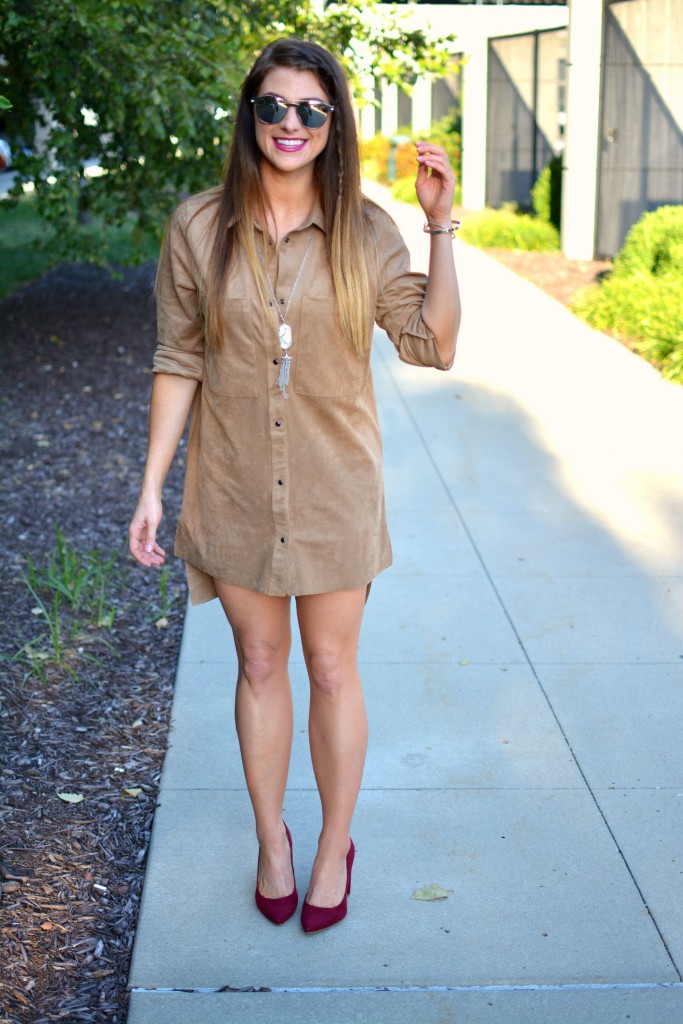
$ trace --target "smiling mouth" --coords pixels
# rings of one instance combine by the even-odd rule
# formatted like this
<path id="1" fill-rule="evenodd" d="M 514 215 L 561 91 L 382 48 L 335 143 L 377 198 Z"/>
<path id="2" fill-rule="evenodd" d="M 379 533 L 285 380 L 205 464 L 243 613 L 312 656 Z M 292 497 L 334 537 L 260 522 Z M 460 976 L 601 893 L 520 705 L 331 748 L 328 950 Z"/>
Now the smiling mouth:
<path id="1" fill-rule="evenodd" d="M 292 152 L 300 151 L 306 144 L 306 140 L 300 139 L 278 138 L 274 138 L 274 143 L 277 148 L 283 151 Z"/>

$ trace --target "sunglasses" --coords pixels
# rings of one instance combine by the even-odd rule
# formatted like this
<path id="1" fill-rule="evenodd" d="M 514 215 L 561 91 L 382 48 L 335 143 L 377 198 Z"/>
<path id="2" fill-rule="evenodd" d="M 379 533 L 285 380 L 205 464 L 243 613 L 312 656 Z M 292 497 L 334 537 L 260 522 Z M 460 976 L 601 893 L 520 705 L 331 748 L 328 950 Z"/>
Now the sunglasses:
<path id="1" fill-rule="evenodd" d="M 318 100 L 305 100 L 297 102 L 290 102 L 281 97 L 271 94 L 251 98 L 257 118 L 264 124 L 272 126 L 279 123 L 286 117 L 288 107 L 294 107 L 300 124 L 306 129 L 313 130 L 323 127 L 327 120 L 328 114 L 335 110 L 334 106 Z"/>

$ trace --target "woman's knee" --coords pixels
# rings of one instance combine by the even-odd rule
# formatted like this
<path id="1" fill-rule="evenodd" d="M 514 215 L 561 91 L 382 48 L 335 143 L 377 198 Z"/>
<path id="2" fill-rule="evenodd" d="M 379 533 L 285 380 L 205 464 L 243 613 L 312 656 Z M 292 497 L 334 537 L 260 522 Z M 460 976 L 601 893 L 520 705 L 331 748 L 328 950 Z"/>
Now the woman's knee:
<path id="1" fill-rule="evenodd" d="M 287 653 L 281 648 L 264 642 L 252 641 L 243 641 L 239 643 L 240 665 L 240 674 L 253 690 L 265 687 L 281 678 L 287 671 Z"/>
<path id="2" fill-rule="evenodd" d="M 342 655 L 331 651 L 321 650 L 315 650 L 308 653 L 307 658 L 308 673 L 312 689 L 324 696 L 330 698 L 336 698 L 346 686 L 357 677 L 355 659 L 350 660 Z"/>

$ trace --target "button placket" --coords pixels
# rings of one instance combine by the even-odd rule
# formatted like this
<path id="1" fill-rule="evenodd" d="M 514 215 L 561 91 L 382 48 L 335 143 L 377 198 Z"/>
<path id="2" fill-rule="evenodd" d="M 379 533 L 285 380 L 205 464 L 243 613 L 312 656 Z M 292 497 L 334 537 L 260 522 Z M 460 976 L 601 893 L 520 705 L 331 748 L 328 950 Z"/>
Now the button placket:
<path id="1" fill-rule="evenodd" d="M 273 519 L 273 537 L 271 578 L 273 587 L 282 592 L 286 587 L 292 571 L 289 566 L 290 503 L 287 425 L 282 413 L 285 409 L 285 400 L 275 385 L 275 381 L 269 372 L 268 389 L 268 398 L 271 428 L 271 459 L 272 479 L 271 504 Z M 274 268 L 275 274 L 271 273 L 275 294 L 282 310 L 286 307 L 294 276 L 298 271 L 306 242 L 301 245 L 296 244 L 305 238 L 305 234 L 283 238 L 287 246 L 282 245 L 275 251 Z M 275 329 L 272 333 L 272 348 L 269 347 L 269 366 L 278 366 L 282 360 L 277 330 L 280 323 L 274 301 L 270 307 Z M 297 294 L 292 305 L 292 312 L 301 299 Z"/>
<path id="2" fill-rule="evenodd" d="M 269 381 L 268 395 L 271 429 L 271 503 L 273 522 L 273 538 L 271 576 L 274 587 L 280 592 L 284 589 L 287 577 L 287 569 L 289 546 L 287 542 L 289 535 L 289 493 L 283 482 L 288 478 L 287 441 L 286 421 L 282 414 L 285 400 L 277 389 Z M 279 358 L 274 355 L 270 366 L 279 363 Z"/>

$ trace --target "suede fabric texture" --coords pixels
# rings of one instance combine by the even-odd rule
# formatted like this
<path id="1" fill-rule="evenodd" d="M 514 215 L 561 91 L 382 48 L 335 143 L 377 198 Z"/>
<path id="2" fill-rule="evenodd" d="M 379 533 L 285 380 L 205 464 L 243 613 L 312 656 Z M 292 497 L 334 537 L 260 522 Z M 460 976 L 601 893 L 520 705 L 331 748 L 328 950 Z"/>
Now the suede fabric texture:
<path id="1" fill-rule="evenodd" d="M 184 494 L 174 550 L 187 564 L 191 600 L 195 605 L 216 596 L 213 578 L 269 595 L 303 595 L 355 589 L 365 585 L 391 564 L 391 547 L 386 522 L 380 433 L 368 353 L 357 356 L 342 335 L 326 249 L 325 222 L 318 206 L 307 221 L 276 244 L 254 226 L 276 294 L 284 312 L 310 238 L 311 248 L 287 315 L 293 334 L 289 397 L 285 399 L 276 385 L 281 354 L 277 331 L 279 320 L 272 301 L 268 320 L 246 260 L 233 259 L 225 289 L 225 336 L 220 353 L 204 346 L 202 303 L 206 270 L 211 247 L 215 189 L 182 202 L 170 219 L 162 251 L 157 286 L 158 345 L 154 357 L 153 372 L 183 375 L 199 381 L 191 415 Z M 403 362 L 446 370 L 434 338 L 421 316 L 427 277 L 410 272 L 409 253 L 395 225 L 384 211 L 369 202 L 365 252 L 375 322 L 387 332 Z"/>

